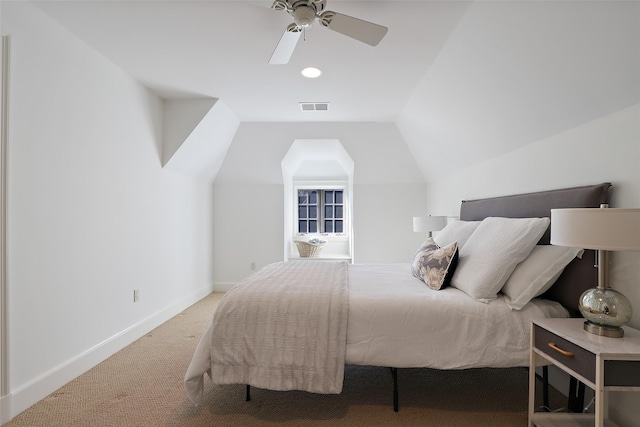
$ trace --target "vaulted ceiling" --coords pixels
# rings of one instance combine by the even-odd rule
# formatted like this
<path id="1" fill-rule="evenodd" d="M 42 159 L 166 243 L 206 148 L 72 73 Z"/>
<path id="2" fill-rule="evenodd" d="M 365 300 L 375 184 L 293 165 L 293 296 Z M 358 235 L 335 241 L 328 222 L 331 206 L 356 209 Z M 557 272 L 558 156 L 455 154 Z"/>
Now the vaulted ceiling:
<path id="1" fill-rule="evenodd" d="M 377 47 L 371 47 L 316 24 L 306 31 L 287 65 L 268 65 L 269 58 L 291 17 L 284 12 L 271 10 L 271 1 L 154 1 L 150 0 L 68 1 L 38 1 L 35 5 L 145 85 L 167 100 L 202 98 L 218 100 L 241 122 L 395 122 L 426 180 L 488 158 L 494 157 L 640 102 L 640 1 L 354 1 L 328 0 L 326 8 L 386 26 L 390 30 Z M 298 102 L 331 102 L 328 112 L 301 112 Z M 299 70 L 311 64 L 322 69 L 324 75 L 313 80 L 302 77 Z"/>

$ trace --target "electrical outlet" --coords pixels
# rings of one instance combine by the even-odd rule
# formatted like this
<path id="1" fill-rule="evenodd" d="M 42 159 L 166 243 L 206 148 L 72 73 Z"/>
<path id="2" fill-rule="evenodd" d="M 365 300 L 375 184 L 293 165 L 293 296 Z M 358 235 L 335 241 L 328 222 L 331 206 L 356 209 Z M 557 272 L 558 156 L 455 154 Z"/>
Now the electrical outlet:
<path id="1" fill-rule="evenodd" d="M 256 266 L 255 262 L 252 262 L 250 265 L 251 270 L 254 271 L 256 270 Z"/>
<path id="2" fill-rule="evenodd" d="M 136 288 L 133 292 L 133 300 L 134 302 L 138 302 L 140 299 L 140 291 L 137 289 Z"/>

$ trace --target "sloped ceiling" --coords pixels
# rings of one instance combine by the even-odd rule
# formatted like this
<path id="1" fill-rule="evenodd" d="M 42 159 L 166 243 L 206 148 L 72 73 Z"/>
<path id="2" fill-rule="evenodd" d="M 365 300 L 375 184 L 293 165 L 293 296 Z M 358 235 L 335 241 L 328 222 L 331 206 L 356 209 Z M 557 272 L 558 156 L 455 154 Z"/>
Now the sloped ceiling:
<path id="1" fill-rule="evenodd" d="M 215 99 L 177 99 L 163 101 L 163 167 L 186 175 L 197 176 L 210 181 L 214 181 L 223 162 L 228 149 L 239 126 L 239 122 L 233 113 L 222 101 Z"/>
<path id="2" fill-rule="evenodd" d="M 375 49 L 317 25 L 308 30 L 288 65 L 268 65 L 269 56 L 291 18 L 286 13 L 270 10 L 271 1 L 49 1 L 35 3 L 50 16 L 165 99 L 206 97 L 220 99 L 240 122 L 341 122 L 345 123 L 380 122 L 395 123 L 426 180 L 507 152 L 640 102 L 640 2 L 636 1 L 358 1 L 328 0 L 326 8 L 390 27 L 388 34 Z M 301 112 L 298 106 L 300 102 L 331 101 L 330 111 L 321 113 Z M 306 65 L 317 65 L 325 72 L 318 80 L 305 80 L 298 73 Z"/>
<path id="3" fill-rule="evenodd" d="M 451 164 L 459 168 L 491 158 L 625 108 L 640 102 L 640 2 L 480 2 L 471 6 L 399 114 L 397 124 L 415 156 L 423 161 L 419 163 L 426 178 L 433 178 L 448 172 Z M 436 152 L 439 161 L 428 160 Z"/>

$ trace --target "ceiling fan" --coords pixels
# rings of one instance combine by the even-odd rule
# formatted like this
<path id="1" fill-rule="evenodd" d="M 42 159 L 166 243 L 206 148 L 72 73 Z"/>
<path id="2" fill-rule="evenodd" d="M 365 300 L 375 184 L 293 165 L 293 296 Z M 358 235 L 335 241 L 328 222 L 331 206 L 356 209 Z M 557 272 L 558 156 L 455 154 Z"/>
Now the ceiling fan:
<path id="1" fill-rule="evenodd" d="M 372 46 L 376 46 L 382 39 L 388 31 L 387 27 L 335 12 L 331 11 L 325 11 L 326 0 L 275 0 L 271 8 L 278 11 L 284 10 L 294 18 L 294 22 L 287 27 L 271 57 L 269 64 L 284 64 L 288 63 L 302 31 L 311 26 L 316 17 L 321 25 Z"/>

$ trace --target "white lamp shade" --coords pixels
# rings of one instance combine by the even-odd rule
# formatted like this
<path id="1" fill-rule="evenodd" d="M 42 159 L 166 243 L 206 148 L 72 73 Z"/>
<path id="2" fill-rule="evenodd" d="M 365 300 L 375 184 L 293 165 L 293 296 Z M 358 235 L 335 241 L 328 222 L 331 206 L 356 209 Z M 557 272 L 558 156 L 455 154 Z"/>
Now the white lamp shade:
<path id="1" fill-rule="evenodd" d="M 611 251 L 640 251 L 640 209 L 602 208 L 577 208 L 573 209 L 551 209 L 551 244 L 562 246 Z"/>
<path id="2" fill-rule="evenodd" d="M 445 227 L 447 218 L 446 216 L 428 216 L 424 217 L 413 217 L 413 232 L 422 232 L 437 231 L 441 230 Z"/>

